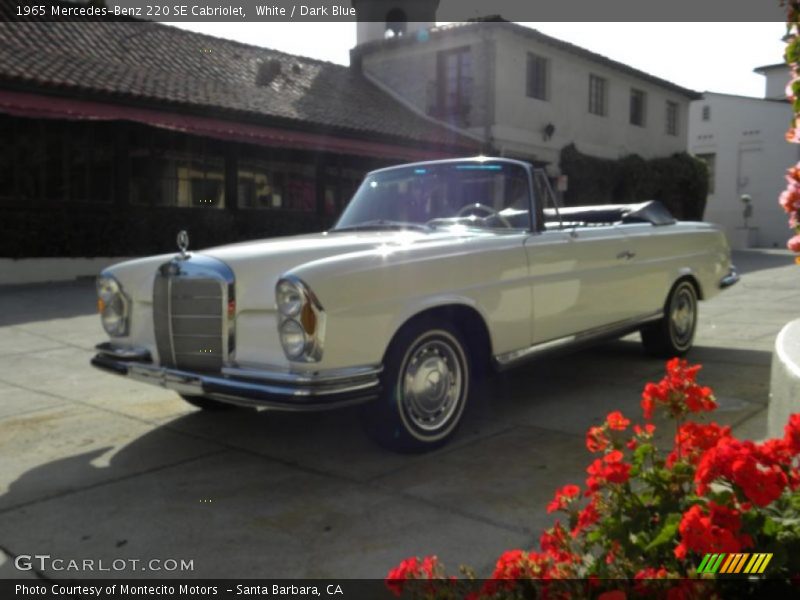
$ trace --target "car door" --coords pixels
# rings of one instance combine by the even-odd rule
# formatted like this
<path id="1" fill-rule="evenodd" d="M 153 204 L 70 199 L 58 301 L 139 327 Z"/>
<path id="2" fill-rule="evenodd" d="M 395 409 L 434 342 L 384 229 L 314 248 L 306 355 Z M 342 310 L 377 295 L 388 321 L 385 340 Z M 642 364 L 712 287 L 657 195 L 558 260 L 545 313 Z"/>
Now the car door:
<path id="1" fill-rule="evenodd" d="M 579 227 L 563 221 L 559 213 L 559 201 L 543 171 L 535 170 L 533 176 L 534 207 L 538 222 L 536 229 L 525 241 L 532 293 L 531 344 L 538 344 L 617 323 L 635 316 L 631 295 L 637 292 L 630 287 L 626 268 L 633 254 L 627 246 L 628 240 L 616 225 L 606 225 Z"/>
<path id="2" fill-rule="evenodd" d="M 631 295 L 637 292 L 625 284 L 627 255 L 624 237 L 615 225 L 597 227 L 548 230 L 530 235 L 524 243 L 529 265 L 532 300 L 531 335 L 533 344 L 541 343 L 623 321 L 633 315 Z"/>

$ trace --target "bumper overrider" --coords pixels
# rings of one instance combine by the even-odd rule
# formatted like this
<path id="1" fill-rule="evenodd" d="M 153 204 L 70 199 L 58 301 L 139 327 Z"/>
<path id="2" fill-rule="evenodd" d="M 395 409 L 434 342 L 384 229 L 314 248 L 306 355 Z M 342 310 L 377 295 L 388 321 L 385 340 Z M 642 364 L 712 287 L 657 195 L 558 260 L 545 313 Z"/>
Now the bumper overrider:
<path id="1" fill-rule="evenodd" d="M 719 283 L 720 289 L 724 289 L 732 286 L 740 281 L 740 276 L 735 266 L 731 264 L 728 274 L 721 279 Z"/>
<path id="2" fill-rule="evenodd" d="M 358 367 L 301 374 L 278 370 L 262 370 L 234 367 L 223 367 L 220 373 L 193 372 L 160 366 L 153 363 L 151 355 L 146 349 L 116 347 L 107 342 L 95 346 L 98 352 L 91 362 L 93 366 L 105 371 L 175 391 L 182 395 L 207 397 L 230 404 L 290 411 L 310 411 L 332 409 L 363 403 L 376 398 L 380 391 L 380 375 L 382 367 Z"/>

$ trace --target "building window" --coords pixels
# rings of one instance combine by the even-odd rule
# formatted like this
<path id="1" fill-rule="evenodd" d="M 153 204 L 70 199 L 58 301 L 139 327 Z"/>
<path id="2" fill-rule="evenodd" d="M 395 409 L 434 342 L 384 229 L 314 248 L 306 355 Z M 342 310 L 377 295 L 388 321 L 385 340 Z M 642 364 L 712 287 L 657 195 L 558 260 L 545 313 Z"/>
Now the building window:
<path id="1" fill-rule="evenodd" d="M 670 135 L 678 135 L 678 103 L 671 101 L 667 101 L 666 106 L 666 133 Z"/>
<path id="2" fill-rule="evenodd" d="M 705 121 L 710 121 L 711 115 L 711 107 L 708 105 L 704 105 L 702 108 L 702 120 Z"/>
<path id="3" fill-rule="evenodd" d="M 607 115 L 607 80 L 603 78 L 593 75 L 589 75 L 589 105 L 588 109 L 590 113 L 603 116 Z"/>
<path id="4" fill-rule="evenodd" d="M 706 164 L 708 171 L 708 193 L 713 195 L 715 186 L 715 153 L 708 153 L 706 154 L 697 154 L 696 157 L 701 160 Z"/>
<path id="5" fill-rule="evenodd" d="M 543 100 L 548 100 L 548 66 L 549 62 L 546 58 L 529 53 L 527 56 L 527 96 Z"/>
<path id="6" fill-rule="evenodd" d="M 145 128 L 137 128 L 132 134 L 129 156 L 130 164 L 130 179 L 129 190 L 130 200 L 132 204 L 170 207 L 222 209 L 225 205 L 225 194 L 224 161 L 221 152 L 216 151 L 207 140 L 174 133 L 155 132 Z"/>
<path id="7" fill-rule="evenodd" d="M 437 116 L 460 125 L 466 125 L 468 121 L 472 91 L 472 62 L 470 48 L 465 47 L 438 53 L 438 62 Z"/>
<path id="8" fill-rule="evenodd" d="M 632 89 L 630 99 L 630 123 L 634 125 L 643 127 L 645 126 L 646 106 L 646 96 L 645 92 L 636 89 Z"/>
<path id="9" fill-rule="evenodd" d="M 304 212 L 316 212 L 316 182 L 314 165 L 296 163 L 283 163 L 253 160 L 240 160 L 238 169 L 237 200 L 239 208 L 262 209 L 279 209 Z"/>
<path id="10" fill-rule="evenodd" d="M 0 196 L 12 201 L 67 203 L 108 203 L 114 200 L 114 179 L 115 175 L 113 127 L 106 123 L 50 121 L 0 116 L 0 139 L 4 140 L 0 151 Z"/>

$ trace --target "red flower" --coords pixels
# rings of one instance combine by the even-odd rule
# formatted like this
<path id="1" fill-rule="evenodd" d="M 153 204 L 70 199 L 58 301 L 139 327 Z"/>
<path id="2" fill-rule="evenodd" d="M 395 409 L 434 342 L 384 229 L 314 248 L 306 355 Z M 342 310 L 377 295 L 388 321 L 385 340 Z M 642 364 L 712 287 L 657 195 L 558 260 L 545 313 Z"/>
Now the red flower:
<path id="1" fill-rule="evenodd" d="M 605 429 L 602 427 L 595 426 L 588 429 L 586 436 L 586 446 L 589 451 L 593 453 L 602 451 L 609 446 L 610 442 L 605 434 Z"/>
<path id="2" fill-rule="evenodd" d="M 798 164 L 787 169 L 786 176 L 786 180 L 788 184 L 800 184 L 800 162 Z"/>
<path id="3" fill-rule="evenodd" d="M 622 452 L 616 450 L 607 454 L 601 459 L 597 459 L 587 468 L 587 472 L 590 476 L 586 481 L 589 494 L 595 492 L 606 483 L 611 483 L 618 484 L 625 483 L 629 478 L 631 465 L 622 461 L 623 456 Z"/>
<path id="4" fill-rule="evenodd" d="M 763 507 L 767 506 L 779 497 L 788 484 L 787 475 L 776 465 L 766 468 L 760 467 L 758 462 L 751 456 L 744 456 L 735 460 L 732 465 L 732 479 L 742 490 L 746 497 L 758 506 Z"/>
<path id="5" fill-rule="evenodd" d="M 696 488 L 699 494 L 704 494 L 712 481 L 722 477 L 739 487 L 748 500 L 761 507 L 766 506 L 778 498 L 789 483 L 789 479 L 776 459 L 781 456 L 775 443 L 757 445 L 750 441 L 740 441 L 733 438 L 722 438 L 716 446 L 710 449 L 700 458 L 695 475 Z"/>
<path id="6" fill-rule="evenodd" d="M 782 191 L 778 201 L 787 214 L 800 210 L 800 185 L 794 182 L 791 182 L 783 193 Z"/>
<path id="7" fill-rule="evenodd" d="M 643 415 L 646 420 L 650 420 L 656 405 L 656 402 L 666 403 L 666 390 L 664 387 L 651 383 L 647 383 L 643 391 L 641 405 Z"/>
<path id="8" fill-rule="evenodd" d="M 394 595 L 399 597 L 402 593 L 404 586 L 405 580 L 416 577 L 418 570 L 418 560 L 415 556 L 404 559 L 397 567 L 389 571 L 385 581 L 386 586 Z"/>
<path id="9" fill-rule="evenodd" d="M 543 532 L 540 537 L 540 545 L 542 552 L 550 557 L 557 563 L 563 563 L 572 562 L 581 563 L 581 558 L 569 552 L 569 541 L 567 536 L 567 532 L 557 520 L 554 527 Z"/>
<path id="10" fill-rule="evenodd" d="M 624 431 L 630 424 L 630 420 L 624 417 L 620 411 L 615 411 L 608 414 L 606 420 L 608 427 L 613 430 Z"/>
<path id="11" fill-rule="evenodd" d="M 700 424 L 689 421 L 680 427 L 675 437 L 675 447 L 667 458 L 666 464 L 669 468 L 677 461 L 679 447 L 681 458 L 692 464 L 696 464 L 703 452 L 716 446 L 720 439 L 730 436 L 730 426 L 723 427 L 713 422 L 708 424 Z"/>
<path id="12" fill-rule="evenodd" d="M 700 505 L 694 505 L 684 513 L 678 529 L 681 537 L 681 542 L 675 550 L 676 557 L 681 558 L 690 550 L 698 554 L 726 552 L 737 552 L 743 548 L 752 545 L 752 539 L 746 535 L 740 535 L 741 521 L 740 516 L 737 510 L 709 502 L 708 506 L 709 510 L 707 514 Z"/>
<path id="13" fill-rule="evenodd" d="M 496 584 L 490 580 L 509 580 L 539 578 L 549 578 L 557 574 L 552 568 L 550 557 L 533 552 L 526 552 L 518 549 L 504 552 L 499 558 L 489 582 L 487 581 L 488 587 L 484 585 L 484 591 L 491 593 L 497 589 Z"/>
<path id="14" fill-rule="evenodd" d="M 701 386 L 696 383 L 696 376 L 701 367 L 700 365 L 690 365 L 684 360 L 675 357 L 666 363 L 667 374 L 658 384 L 648 383 L 643 390 L 641 405 L 645 419 L 651 419 L 654 409 L 659 405 L 663 405 L 673 417 L 682 417 L 688 412 L 697 412 L 710 411 L 716 408 L 716 403 L 710 388 Z"/>
<path id="15" fill-rule="evenodd" d="M 577 537 L 578 534 L 586 528 L 595 523 L 599 520 L 600 516 L 597 510 L 595 501 L 593 498 L 592 501 L 579 513 L 577 523 L 571 533 L 572 537 Z"/>
<path id="16" fill-rule="evenodd" d="M 787 425 L 784 427 L 784 437 L 783 439 L 789 451 L 793 454 L 800 454 L 800 413 L 790 415 Z"/>
<path id="17" fill-rule="evenodd" d="M 417 557 L 410 557 L 405 559 L 396 567 L 389 571 L 385 580 L 385 585 L 394 595 L 399 597 L 402 593 L 404 588 L 405 582 L 410 579 L 425 579 L 429 580 L 439 578 L 436 572 L 439 565 L 438 558 L 434 555 L 427 556 L 420 562 Z"/>
<path id="18" fill-rule="evenodd" d="M 547 506 L 547 512 L 550 513 L 560 510 L 566 509 L 572 499 L 576 497 L 580 494 L 580 488 L 574 484 L 569 484 L 556 491 L 554 498 Z"/>

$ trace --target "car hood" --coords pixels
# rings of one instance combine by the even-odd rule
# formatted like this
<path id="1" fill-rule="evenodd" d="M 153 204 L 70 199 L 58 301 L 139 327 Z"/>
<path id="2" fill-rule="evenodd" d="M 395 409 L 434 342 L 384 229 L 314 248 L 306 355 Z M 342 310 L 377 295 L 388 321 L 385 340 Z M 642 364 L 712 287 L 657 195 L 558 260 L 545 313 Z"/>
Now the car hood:
<path id="1" fill-rule="evenodd" d="M 428 232 L 406 231 L 330 232 L 243 242 L 193 251 L 189 255 L 203 255 L 222 261 L 233 270 L 236 280 L 237 307 L 241 310 L 274 310 L 274 288 L 279 278 L 286 273 L 318 261 L 340 262 L 337 258 L 347 261 L 345 256 L 382 255 L 399 250 L 409 251 L 413 254 L 426 248 L 450 246 L 468 238 L 494 236 L 491 232 L 472 230 L 445 230 Z M 172 253 L 132 260 L 112 266 L 106 271 L 118 278 L 129 294 L 138 301 L 151 302 L 153 279 L 159 266 L 173 259 L 176 254 Z"/>
<path id="2" fill-rule="evenodd" d="M 197 253 L 223 261 L 233 269 L 236 279 L 237 303 L 242 308 L 264 308 L 265 299 L 274 307 L 274 287 L 282 275 L 306 264 L 325 259 L 368 253 L 384 253 L 399 249 L 418 249 L 483 234 L 475 231 L 446 231 L 420 232 L 403 230 L 399 231 L 361 232 L 329 232 L 239 243 L 206 249 Z"/>

